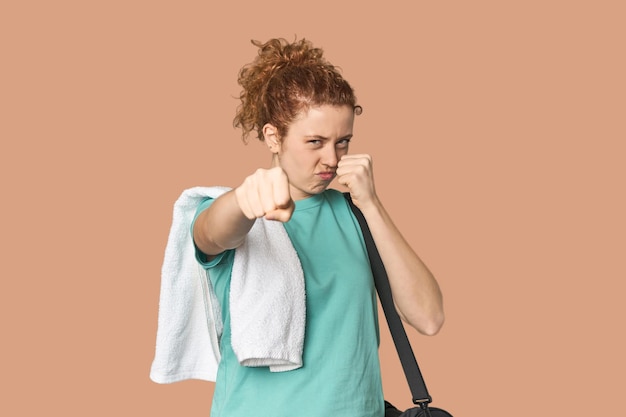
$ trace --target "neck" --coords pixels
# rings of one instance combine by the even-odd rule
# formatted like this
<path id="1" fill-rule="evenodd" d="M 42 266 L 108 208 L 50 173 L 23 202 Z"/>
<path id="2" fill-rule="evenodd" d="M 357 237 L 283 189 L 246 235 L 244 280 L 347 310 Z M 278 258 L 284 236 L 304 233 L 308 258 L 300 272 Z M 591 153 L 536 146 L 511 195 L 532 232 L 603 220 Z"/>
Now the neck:
<path id="1" fill-rule="evenodd" d="M 271 168 L 278 167 L 280 166 L 280 159 L 277 153 L 274 153 L 273 155 L 272 153 Z"/>

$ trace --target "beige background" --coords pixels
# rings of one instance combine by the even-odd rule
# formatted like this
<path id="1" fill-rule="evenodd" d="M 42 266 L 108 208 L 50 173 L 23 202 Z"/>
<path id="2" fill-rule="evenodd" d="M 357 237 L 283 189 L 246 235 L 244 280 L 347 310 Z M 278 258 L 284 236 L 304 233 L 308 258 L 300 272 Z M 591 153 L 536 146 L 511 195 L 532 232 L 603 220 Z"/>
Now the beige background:
<path id="1" fill-rule="evenodd" d="M 436 405 L 449 409 L 456 416 L 619 415 L 624 386 L 624 298 L 626 108 L 625 9 L 620 1 L 354 1 L 176 2 L 127 0 L 123 1 L 4 1 L 0 7 L 1 250 L 2 396 L 0 414 L 10 416 L 208 416 L 213 384 L 197 381 L 159 386 L 148 379 L 155 339 L 161 262 L 174 201 L 183 189 L 197 185 L 237 185 L 244 175 L 269 162 L 268 154 L 257 142 L 244 147 L 233 125 L 237 70 L 255 55 L 250 39 L 306 37 L 322 48 L 354 86 L 365 113 L 357 118 L 353 151 L 373 154 L 378 191 L 403 232 L 437 276 L 446 295 L 447 323 L 439 335 L 430 339 L 411 332 L 410 337 Z M 404 408 L 410 406 L 410 396 L 383 324 L 382 354 L 386 397 Z"/>

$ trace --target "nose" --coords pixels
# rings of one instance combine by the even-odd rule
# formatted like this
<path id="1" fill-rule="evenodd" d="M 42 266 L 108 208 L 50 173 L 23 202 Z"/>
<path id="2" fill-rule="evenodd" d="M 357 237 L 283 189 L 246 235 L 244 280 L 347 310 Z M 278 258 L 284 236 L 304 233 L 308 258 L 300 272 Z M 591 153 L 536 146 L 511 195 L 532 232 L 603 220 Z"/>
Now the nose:
<path id="1" fill-rule="evenodd" d="M 322 160 L 322 164 L 331 168 L 336 168 L 338 163 L 338 157 L 337 150 L 333 144 L 329 143 L 323 153 Z"/>

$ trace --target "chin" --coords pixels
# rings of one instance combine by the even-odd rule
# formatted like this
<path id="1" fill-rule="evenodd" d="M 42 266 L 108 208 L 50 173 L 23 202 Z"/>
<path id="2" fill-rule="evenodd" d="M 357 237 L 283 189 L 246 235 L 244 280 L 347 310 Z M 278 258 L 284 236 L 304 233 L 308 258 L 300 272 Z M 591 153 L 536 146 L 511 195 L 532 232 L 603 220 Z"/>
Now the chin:
<path id="1" fill-rule="evenodd" d="M 327 188 L 317 187 L 308 187 L 306 188 L 297 188 L 297 192 L 299 196 L 300 197 L 295 197 L 292 193 L 292 197 L 295 200 L 301 199 L 305 199 L 319 194 L 323 192 Z"/>
<path id="2" fill-rule="evenodd" d="M 325 191 L 329 187 L 330 183 L 325 183 L 327 184 L 320 184 L 316 186 L 312 187 L 313 188 L 309 191 L 313 194 L 319 194 Z"/>

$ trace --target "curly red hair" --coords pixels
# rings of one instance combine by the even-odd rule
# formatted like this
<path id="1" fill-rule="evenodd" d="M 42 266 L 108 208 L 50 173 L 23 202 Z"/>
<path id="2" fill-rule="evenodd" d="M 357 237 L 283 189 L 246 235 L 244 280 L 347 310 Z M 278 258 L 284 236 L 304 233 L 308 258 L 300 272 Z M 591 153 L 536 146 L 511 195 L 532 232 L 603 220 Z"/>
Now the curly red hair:
<path id="1" fill-rule="evenodd" d="M 259 48 L 258 55 L 250 64 L 244 66 L 239 73 L 238 82 L 242 89 L 239 97 L 241 101 L 233 121 L 234 127 L 242 127 L 242 139 L 246 142 L 251 131 L 256 131 L 259 140 L 264 140 L 262 129 L 266 123 L 270 123 L 276 127 L 280 137 L 284 137 L 290 124 L 298 114 L 312 107 L 323 105 L 351 106 L 357 115 L 362 112 L 361 106 L 356 105 L 356 97 L 350 84 L 343 78 L 338 69 L 324 58 L 322 49 L 314 47 L 308 40 L 304 39 L 290 43 L 281 37 L 262 43 L 253 39 L 252 43 Z"/>

